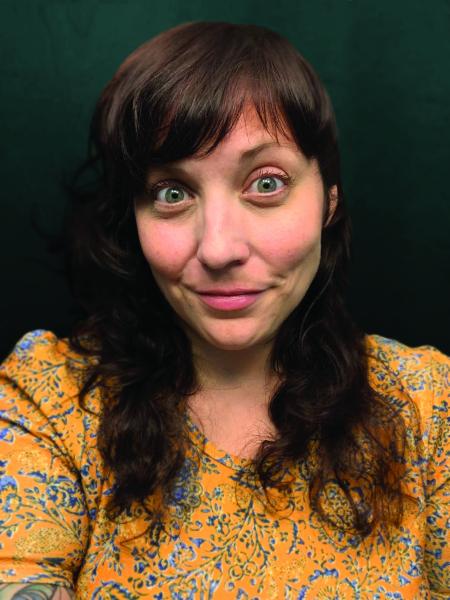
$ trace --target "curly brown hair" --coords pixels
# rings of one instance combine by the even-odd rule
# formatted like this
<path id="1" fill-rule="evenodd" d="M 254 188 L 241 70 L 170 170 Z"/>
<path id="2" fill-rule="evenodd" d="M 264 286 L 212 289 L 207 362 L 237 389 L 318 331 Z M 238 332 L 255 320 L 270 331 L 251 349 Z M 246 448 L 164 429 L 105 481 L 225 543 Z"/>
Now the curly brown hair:
<path id="1" fill-rule="evenodd" d="M 333 522 L 332 516 L 323 512 L 322 499 L 328 484 L 338 485 L 353 515 L 351 528 L 363 536 L 370 534 L 377 523 L 400 523 L 406 494 L 401 490 L 404 471 L 405 425 L 400 415 L 369 386 L 365 336 L 348 313 L 345 298 L 350 250 L 351 229 L 342 187 L 336 125 L 331 102 L 315 71 L 286 38 L 264 27 L 216 22 L 191 22 L 166 30 L 138 48 L 126 59 L 101 94 L 92 119 L 89 157 L 76 174 L 70 190 L 73 202 L 66 232 L 68 241 L 68 262 L 73 292 L 86 313 L 69 338 L 72 347 L 78 352 L 95 358 L 86 371 L 79 399 L 83 405 L 87 392 L 99 387 L 103 403 L 97 442 L 106 467 L 114 474 L 116 485 L 108 507 L 112 518 L 137 503 L 147 508 L 146 499 L 157 494 L 169 501 L 173 482 L 185 459 L 186 426 L 184 416 L 187 398 L 199 389 L 189 341 L 155 282 L 138 242 L 132 199 L 145 192 L 146 178 L 153 165 L 210 153 L 232 129 L 241 114 L 245 101 L 250 99 L 267 131 L 276 136 L 280 130 L 293 138 L 305 156 L 318 160 L 326 200 L 333 185 L 337 186 L 338 204 L 330 220 L 328 202 L 322 234 L 322 251 L 319 269 L 306 295 L 279 328 L 271 354 L 271 366 L 281 380 L 270 401 L 269 414 L 277 432 L 276 439 L 263 441 L 253 463 L 258 480 L 270 503 L 270 487 L 289 490 L 289 483 L 280 475 L 289 463 L 306 465 L 311 507 L 325 520 Z M 164 499 L 161 512 L 151 514 L 155 522 L 163 518 Z M 351 491 L 357 485 L 361 492 L 358 503 Z"/>

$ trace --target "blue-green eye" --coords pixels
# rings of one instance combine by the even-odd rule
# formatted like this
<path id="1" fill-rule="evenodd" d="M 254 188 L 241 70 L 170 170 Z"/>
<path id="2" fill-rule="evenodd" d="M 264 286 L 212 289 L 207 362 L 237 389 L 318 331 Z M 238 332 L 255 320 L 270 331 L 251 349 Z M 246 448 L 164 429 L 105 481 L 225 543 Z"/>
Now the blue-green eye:
<path id="1" fill-rule="evenodd" d="M 185 194 L 184 190 L 180 187 L 172 186 L 158 186 L 154 191 L 154 199 L 171 204 L 175 204 L 184 200 L 185 198 Z M 165 193 L 160 198 L 160 192 L 165 190 Z"/>
<path id="2" fill-rule="evenodd" d="M 257 181 L 259 182 L 257 186 L 259 192 L 263 193 L 268 192 L 272 192 L 277 190 L 276 179 L 275 177 L 263 177 L 265 178 L 261 178 Z"/>
<path id="3" fill-rule="evenodd" d="M 256 190 L 250 190 L 262 194 L 268 194 L 276 192 L 282 189 L 289 184 L 290 180 L 289 176 L 283 175 L 277 174 L 277 175 L 268 173 L 266 174 L 264 173 L 259 175 L 258 179 L 255 179 L 251 187 L 251 189 L 256 182 Z"/>
<path id="4" fill-rule="evenodd" d="M 149 186 L 148 192 L 150 197 L 153 202 L 157 201 L 163 204 L 173 205 L 180 204 L 185 201 L 188 195 L 184 187 L 176 182 L 165 180 Z M 284 174 L 276 174 L 272 172 L 263 171 L 257 174 L 250 187 L 250 192 L 265 195 L 273 194 L 281 191 L 292 184 L 292 178 Z M 256 183 L 256 189 L 253 189 L 255 185 Z"/>

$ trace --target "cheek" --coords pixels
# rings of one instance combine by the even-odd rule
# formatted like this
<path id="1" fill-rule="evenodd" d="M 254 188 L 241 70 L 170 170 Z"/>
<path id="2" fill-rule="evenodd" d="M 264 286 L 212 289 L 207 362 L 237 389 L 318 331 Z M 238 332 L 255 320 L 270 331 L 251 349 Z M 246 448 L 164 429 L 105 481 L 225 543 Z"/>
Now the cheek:
<path id="1" fill-rule="evenodd" d="M 311 215 L 310 218 L 304 216 L 300 219 L 291 218 L 281 223 L 271 223 L 271 235 L 266 238 L 264 244 L 266 259 L 275 267 L 284 270 L 288 270 L 296 267 L 300 264 L 310 260 L 316 263 L 320 258 L 321 236 L 321 222 L 320 215 Z"/>
<path id="2" fill-rule="evenodd" d="M 175 278 L 180 275 L 192 252 L 193 245 L 185 235 L 178 235 L 176 230 L 171 227 L 165 227 L 163 223 L 146 223 L 138 220 L 137 225 L 138 235 L 142 251 L 153 272 L 156 272 L 168 278 Z"/>

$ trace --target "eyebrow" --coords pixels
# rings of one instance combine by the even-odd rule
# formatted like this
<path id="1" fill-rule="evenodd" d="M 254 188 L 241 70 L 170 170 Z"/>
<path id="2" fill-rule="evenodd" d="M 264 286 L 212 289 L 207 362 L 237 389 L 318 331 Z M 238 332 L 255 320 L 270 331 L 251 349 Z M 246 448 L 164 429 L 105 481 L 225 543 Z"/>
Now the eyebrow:
<path id="1" fill-rule="evenodd" d="M 279 143 L 275 141 L 270 142 L 266 142 L 245 151 L 240 155 L 241 162 L 247 162 L 253 159 L 254 157 L 267 148 L 275 146 L 282 147 Z"/>
<path id="2" fill-rule="evenodd" d="M 241 153 L 239 157 L 240 162 L 247 163 L 254 159 L 257 155 L 266 149 L 276 146 L 279 147 L 286 147 L 275 141 L 271 141 L 262 143 Z M 162 171 L 184 174 L 188 174 L 188 170 L 182 166 L 179 162 L 176 161 L 171 163 L 155 164 L 150 167 L 155 172 Z"/>

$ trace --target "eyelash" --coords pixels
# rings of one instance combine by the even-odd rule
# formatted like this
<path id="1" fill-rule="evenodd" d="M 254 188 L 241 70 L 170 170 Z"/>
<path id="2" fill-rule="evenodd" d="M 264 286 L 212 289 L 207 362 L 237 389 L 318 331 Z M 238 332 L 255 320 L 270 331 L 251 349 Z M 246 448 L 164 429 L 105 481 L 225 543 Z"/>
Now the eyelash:
<path id="1" fill-rule="evenodd" d="M 153 203 L 157 200 L 157 195 L 160 190 L 170 186 L 179 187 L 186 191 L 187 191 L 185 187 L 174 180 L 164 180 L 149 186 L 148 190 L 148 194 Z M 287 189 L 293 184 L 293 178 L 285 174 L 275 173 L 269 170 L 263 170 L 258 173 L 251 183 L 253 183 L 259 179 L 262 179 L 266 177 L 271 177 L 276 178 L 282 181 Z M 276 190 L 278 191 L 267 194 L 260 194 L 263 196 L 267 196 L 272 197 L 277 194 L 282 190 Z"/>

